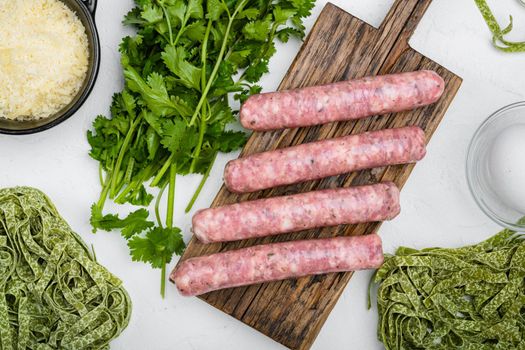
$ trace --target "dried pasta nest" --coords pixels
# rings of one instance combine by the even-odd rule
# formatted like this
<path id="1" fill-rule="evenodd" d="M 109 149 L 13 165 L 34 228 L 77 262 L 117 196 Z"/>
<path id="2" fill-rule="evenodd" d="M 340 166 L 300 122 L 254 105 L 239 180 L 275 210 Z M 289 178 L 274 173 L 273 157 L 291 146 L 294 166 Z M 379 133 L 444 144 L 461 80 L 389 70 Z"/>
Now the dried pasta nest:
<path id="1" fill-rule="evenodd" d="M 30 188 L 0 189 L 0 349 L 36 349 L 40 350 L 57 349 L 108 349 L 110 341 L 119 335 L 128 324 L 131 313 L 131 301 L 120 280 L 96 262 L 87 246 L 60 216 L 51 201 L 40 191 Z"/>

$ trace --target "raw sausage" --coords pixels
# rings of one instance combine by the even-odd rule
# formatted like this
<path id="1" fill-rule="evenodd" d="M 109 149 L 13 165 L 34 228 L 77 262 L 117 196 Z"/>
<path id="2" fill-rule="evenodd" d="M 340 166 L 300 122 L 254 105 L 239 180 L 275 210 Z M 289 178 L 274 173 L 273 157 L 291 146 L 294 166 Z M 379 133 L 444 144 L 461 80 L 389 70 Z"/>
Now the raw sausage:
<path id="1" fill-rule="evenodd" d="M 262 245 L 200 257 L 191 258 L 181 263 L 172 273 L 170 278 L 176 285 L 180 293 L 185 296 L 194 296 L 221 289 L 311 275 L 335 272 L 360 270 L 380 267 L 383 262 L 383 256 L 381 238 L 376 234 L 363 236 L 296 241 Z"/>
<path id="2" fill-rule="evenodd" d="M 195 214 L 192 221 L 194 234 L 202 243 L 232 241 L 297 231 L 319 227 L 389 220 L 397 216 L 400 210 L 399 195 L 399 189 L 392 183 L 381 183 L 372 185 L 316 191 L 286 196 L 269 198 L 250 201 L 220 207 L 201 210 Z"/>
<path id="3" fill-rule="evenodd" d="M 225 184 L 230 191 L 239 193 L 250 192 L 347 173 L 358 170 L 384 166 L 416 162 L 424 157 L 426 152 L 424 131 L 418 127 L 405 127 L 407 128 L 389 129 L 326 140 L 260 153 L 230 161 L 226 166 L 224 174 Z"/>
<path id="4" fill-rule="evenodd" d="M 308 240 L 262 245 L 195 258 L 191 258 L 181 263 L 171 274 L 170 280 L 175 283 L 180 293 L 185 296 L 194 296 L 221 289 L 311 275 L 347 271 L 353 271 L 380 267 L 383 262 L 383 256 L 381 238 L 376 234 L 363 236 Z"/>
<path id="5" fill-rule="evenodd" d="M 301 89 L 278 92 L 260 94 L 252 96 L 242 105 L 240 113 L 240 120 L 244 128 L 261 131 L 309 126 L 337 121 L 351 120 L 381 114 L 410 110 L 436 102 L 443 93 L 445 84 L 442 78 L 435 71 L 423 70 L 414 72 L 362 78 L 358 80 L 345 81 L 322 86 L 309 87 Z"/>

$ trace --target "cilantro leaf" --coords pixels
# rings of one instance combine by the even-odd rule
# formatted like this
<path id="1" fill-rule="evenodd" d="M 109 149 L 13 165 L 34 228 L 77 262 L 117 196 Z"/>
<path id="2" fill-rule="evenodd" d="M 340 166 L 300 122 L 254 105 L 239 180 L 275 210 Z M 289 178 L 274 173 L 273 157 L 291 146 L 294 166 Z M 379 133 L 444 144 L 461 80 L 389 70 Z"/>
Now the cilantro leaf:
<path id="1" fill-rule="evenodd" d="M 271 16 L 267 16 L 263 20 L 259 20 L 253 21 L 244 26 L 242 30 L 246 38 L 258 41 L 266 41 L 268 35 L 269 35 L 271 28 Z"/>
<path id="2" fill-rule="evenodd" d="M 283 29 L 276 32 L 276 35 L 279 40 L 284 43 L 288 42 L 288 41 L 290 37 L 294 37 L 301 38 L 304 33 L 294 28 L 293 28 L 288 27 Z"/>
<path id="3" fill-rule="evenodd" d="M 200 89 L 201 69 L 196 67 L 185 60 L 188 52 L 182 47 L 167 46 L 162 54 L 162 57 L 167 67 L 179 80 L 184 86 L 198 90 Z"/>
<path id="4" fill-rule="evenodd" d="M 154 226 L 153 222 L 147 220 L 149 214 L 146 209 L 140 209 L 131 213 L 124 219 L 120 219 L 118 215 L 112 214 L 102 215 L 101 209 L 94 203 L 91 208 L 91 217 L 90 222 L 93 228 L 93 232 L 96 232 L 96 229 L 100 229 L 108 232 L 114 229 L 121 229 L 122 236 L 123 236 L 127 239 L 145 230 Z"/>
<path id="5" fill-rule="evenodd" d="M 202 0 L 189 0 L 188 3 L 187 8 L 187 12 L 186 16 L 197 19 L 201 19 L 204 17 L 202 4 Z"/>
<path id="6" fill-rule="evenodd" d="M 124 17 L 123 24 L 130 25 L 138 25 L 136 26 L 144 25 L 149 22 L 144 20 L 142 16 L 142 12 L 140 8 L 137 7 L 128 12 L 128 14 Z"/>
<path id="7" fill-rule="evenodd" d="M 245 79 L 249 82 L 256 82 L 260 80 L 260 79 L 264 74 L 269 72 L 269 68 L 268 67 L 269 63 L 267 59 L 262 59 L 257 63 L 247 68 L 245 72 Z"/>
<path id="8" fill-rule="evenodd" d="M 197 128 L 188 126 L 184 121 L 178 120 L 173 121 L 166 121 L 163 126 L 163 130 L 161 144 L 178 158 L 188 155 L 197 141 L 198 135 Z"/>
<path id="9" fill-rule="evenodd" d="M 276 6 L 273 11 L 275 25 L 279 25 L 286 24 L 286 23 L 289 19 L 297 14 L 298 10 L 294 8 L 292 9 L 284 9 L 279 6 Z"/>
<path id="10" fill-rule="evenodd" d="M 159 228 L 157 227 L 147 232 L 145 237 L 135 236 L 128 241 L 128 243 L 133 261 L 140 261 L 148 263 L 154 268 L 161 268 L 166 264 L 170 262 L 174 254 L 181 255 L 185 249 L 185 245 L 179 228 Z"/>
<path id="11" fill-rule="evenodd" d="M 246 133 L 239 131 L 224 131 L 217 137 L 213 140 L 214 148 L 224 153 L 228 153 L 234 150 L 241 148 L 246 143 L 247 137 Z"/>
<path id="12" fill-rule="evenodd" d="M 185 37 L 186 37 L 192 41 L 202 42 L 205 36 L 206 28 L 206 27 L 203 21 L 196 21 L 192 23 L 188 25 L 187 25 L 183 33 Z"/>
<path id="13" fill-rule="evenodd" d="M 150 23 L 155 23 L 160 22 L 163 18 L 163 12 L 161 8 L 155 5 L 152 4 L 147 6 L 142 10 L 141 17 Z"/>
<path id="14" fill-rule="evenodd" d="M 315 0 L 290 0 L 293 5 L 297 10 L 298 11 L 297 15 L 298 17 L 303 18 L 307 17 L 311 15 L 311 10 L 314 8 L 315 4 Z"/>
<path id="15" fill-rule="evenodd" d="M 239 18 L 246 18 L 251 20 L 255 20 L 260 14 L 260 10 L 257 8 L 250 8 L 244 10 L 239 14 Z"/>
<path id="16" fill-rule="evenodd" d="M 206 18 L 211 20 L 213 21 L 217 21 L 223 12 L 225 8 L 223 2 L 220 0 L 208 0 L 207 3 L 207 13 Z"/>
<path id="17" fill-rule="evenodd" d="M 146 83 L 132 67 L 129 66 L 124 69 L 124 74 L 128 88 L 132 91 L 139 93 L 150 110 L 156 114 L 164 116 L 180 115 L 187 116 L 191 114 L 191 110 L 179 99 L 175 97 L 171 98 L 168 93 L 164 79 L 159 73 L 152 73 L 148 78 Z"/>
<path id="18" fill-rule="evenodd" d="M 176 1 L 174 1 L 174 3 L 167 7 L 167 11 L 169 14 L 173 19 L 177 19 L 177 21 L 173 21 L 174 26 L 177 22 L 179 25 L 185 21 L 185 16 L 187 7 L 184 1 L 180 0 Z"/>

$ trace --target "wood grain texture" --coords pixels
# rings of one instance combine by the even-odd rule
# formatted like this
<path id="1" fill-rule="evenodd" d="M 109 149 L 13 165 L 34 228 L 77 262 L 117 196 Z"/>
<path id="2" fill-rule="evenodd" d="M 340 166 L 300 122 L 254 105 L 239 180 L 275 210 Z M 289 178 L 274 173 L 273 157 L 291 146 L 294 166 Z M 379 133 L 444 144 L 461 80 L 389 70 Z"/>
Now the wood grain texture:
<path id="1" fill-rule="evenodd" d="M 263 151 L 329 138 L 379 129 L 416 125 L 424 128 L 428 141 L 439 124 L 461 84 L 461 79 L 444 68 L 409 47 L 408 40 L 432 0 L 397 0 L 380 27 L 376 29 L 331 4 L 326 5 L 279 87 L 280 90 L 321 84 L 373 75 L 424 69 L 436 70 L 444 79 L 447 85 L 443 96 L 436 104 L 413 111 L 373 117 L 357 121 L 335 123 L 319 126 L 253 134 L 244 149 L 241 156 Z M 209 293 L 200 297 L 206 302 L 238 319 L 291 349 L 309 349 L 353 273 L 335 273 L 326 275 L 303 278 L 230 289 Z M 309 191 L 319 189 L 342 187 L 366 184 L 382 181 L 394 181 L 400 188 L 405 183 L 414 165 L 402 165 L 357 172 L 350 174 L 242 195 L 230 193 L 225 187 L 221 188 L 211 206 L 216 206 L 254 199 Z M 203 245 L 193 237 L 181 261 L 188 258 L 264 243 L 310 238 L 368 234 L 377 230 L 381 223 L 346 225 L 231 243 Z"/>

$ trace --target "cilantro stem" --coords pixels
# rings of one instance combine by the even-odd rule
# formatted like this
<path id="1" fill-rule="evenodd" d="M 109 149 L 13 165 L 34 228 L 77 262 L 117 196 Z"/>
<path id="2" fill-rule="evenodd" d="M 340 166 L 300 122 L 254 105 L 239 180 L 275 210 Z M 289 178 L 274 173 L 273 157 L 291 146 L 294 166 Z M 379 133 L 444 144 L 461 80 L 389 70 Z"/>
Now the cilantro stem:
<path id="1" fill-rule="evenodd" d="M 205 86 L 206 84 L 206 74 L 207 52 L 207 48 L 210 32 L 211 32 L 212 20 L 210 20 L 212 19 L 208 20 L 208 24 L 206 29 L 204 38 L 202 44 L 201 57 L 201 61 L 203 65 L 201 75 L 201 88 Z"/>
<path id="2" fill-rule="evenodd" d="M 198 142 L 195 148 L 192 161 L 190 167 L 190 173 L 194 173 L 195 167 L 200 155 L 201 150 L 207 125 L 206 124 L 207 119 L 206 118 L 206 104 L 203 104 L 202 109 L 201 120 L 199 128 L 199 135 Z"/>
<path id="3" fill-rule="evenodd" d="M 193 154 L 193 158 L 191 163 L 189 172 L 192 173 L 194 172 L 196 164 L 200 155 L 206 129 L 206 110 L 207 104 L 203 103 L 202 106 L 201 117 L 201 121 L 199 129 L 199 138 Z M 202 65 L 201 74 L 201 90 L 206 84 L 206 74 L 207 52 L 207 48 L 211 27 L 212 21 L 209 19 L 202 45 L 201 58 Z"/>
<path id="4" fill-rule="evenodd" d="M 216 63 L 209 78 L 208 82 L 203 92 L 193 115 L 190 121 L 189 125 L 191 126 L 195 124 L 196 119 L 200 112 L 203 104 L 205 101 L 213 83 L 218 72 L 220 66 L 223 60 L 231 29 L 236 16 L 243 8 L 247 2 L 247 0 L 242 0 L 240 4 L 236 7 L 234 13 L 230 16 L 221 47 Z M 205 116 L 201 116 L 202 118 Z"/>
<path id="5" fill-rule="evenodd" d="M 129 161 L 128 166 L 125 173 L 124 180 L 124 184 L 129 184 L 131 181 L 132 176 L 134 167 L 135 165 L 135 158 L 131 157 Z"/>
<path id="6" fill-rule="evenodd" d="M 160 290 L 161 296 L 164 300 L 165 297 L 166 277 L 166 263 L 165 258 L 162 258 L 161 278 L 161 283 Z"/>
<path id="7" fill-rule="evenodd" d="M 167 228 L 173 228 L 174 201 L 175 195 L 176 178 L 177 170 L 177 164 L 171 164 L 170 171 L 170 175 L 168 193 L 168 201 L 166 217 L 166 224 Z M 165 297 L 166 263 L 165 258 L 163 258 L 161 273 L 161 295 L 163 299 Z"/>
<path id="8" fill-rule="evenodd" d="M 209 166 L 202 178 L 196 191 L 187 206 L 185 210 L 187 214 L 192 208 L 202 189 L 209 176 L 215 162 L 218 152 L 215 152 L 215 153 Z"/>
<path id="9" fill-rule="evenodd" d="M 110 197 L 113 198 L 116 194 L 116 189 L 119 179 L 120 168 L 125 155 L 131 142 L 134 131 L 136 127 L 142 119 L 142 115 L 138 116 L 131 124 L 127 134 L 120 149 L 120 150 L 115 167 L 113 168 L 110 189 Z"/>
<path id="10" fill-rule="evenodd" d="M 174 201 L 175 194 L 176 178 L 177 168 L 176 164 L 172 164 L 170 170 L 170 176 L 168 192 L 168 201 L 166 221 L 166 225 L 168 228 L 172 228 L 173 226 Z"/>
<path id="11" fill-rule="evenodd" d="M 165 7 L 162 3 L 159 3 L 159 5 L 162 9 L 166 18 L 167 23 L 169 32 L 169 40 L 171 45 L 175 45 L 173 43 L 173 36 L 171 24 L 170 17 Z"/>
<path id="12" fill-rule="evenodd" d="M 227 14 L 230 19 L 231 17 L 231 15 L 229 10 L 228 5 L 224 0 L 221 0 L 222 3 Z"/>
<path id="13" fill-rule="evenodd" d="M 178 42 L 182 34 L 186 29 L 186 26 L 189 19 L 188 15 L 187 11 L 182 21 L 181 26 L 174 41 L 172 39 L 171 41 L 171 45 L 173 46 L 177 45 Z"/>
<path id="14" fill-rule="evenodd" d="M 163 226 L 160 214 L 160 202 L 166 187 L 168 185 L 167 181 L 161 188 L 158 194 L 155 205 L 155 212 L 157 223 L 160 228 L 163 228 Z"/>
<path id="15" fill-rule="evenodd" d="M 172 153 L 168 158 L 159 172 L 150 185 L 152 187 L 153 187 L 157 186 L 162 179 L 164 175 L 171 165 L 174 158 L 174 154 Z"/>
<path id="16" fill-rule="evenodd" d="M 103 208 L 105 204 L 105 202 L 107 198 L 110 187 L 110 177 L 108 176 L 106 180 L 106 182 L 103 187 L 103 189 L 99 198 L 99 200 L 97 203 L 97 207 L 102 211 Z"/>
<path id="17" fill-rule="evenodd" d="M 102 163 L 99 163 L 99 177 L 100 185 L 103 186 L 104 186 L 104 182 L 106 181 L 104 181 L 103 172 L 103 168 Z"/>
<path id="18" fill-rule="evenodd" d="M 123 204 L 128 193 L 138 190 L 143 183 L 147 179 L 151 177 L 153 172 L 158 168 L 155 164 L 150 164 L 148 167 L 141 171 L 142 175 L 137 177 L 122 191 L 118 191 L 119 194 L 114 200 L 115 203 Z"/>

